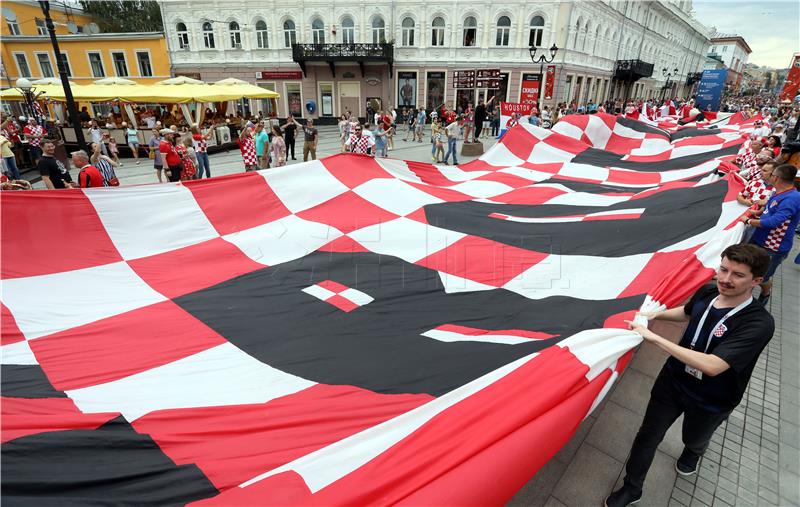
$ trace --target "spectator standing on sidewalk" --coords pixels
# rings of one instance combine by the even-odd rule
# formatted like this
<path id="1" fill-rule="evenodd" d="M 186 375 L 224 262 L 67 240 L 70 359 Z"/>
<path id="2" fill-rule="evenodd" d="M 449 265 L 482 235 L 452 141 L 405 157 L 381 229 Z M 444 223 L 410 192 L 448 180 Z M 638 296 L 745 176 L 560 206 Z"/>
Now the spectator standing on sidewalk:
<path id="1" fill-rule="evenodd" d="M 794 233 L 800 221 L 800 193 L 794 186 L 794 180 L 797 174 L 797 168 L 789 164 L 783 164 L 778 166 L 773 170 L 771 180 L 774 187 L 774 194 L 769 198 L 762 212 L 753 212 L 752 217 L 744 216 L 740 219 L 746 224 L 755 228 L 750 241 L 766 250 L 770 259 L 769 265 L 761 284 L 761 293 L 758 301 L 765 305 L 770 298 L 772 285 L 772 277 L 781 263 L 787 256 L 792 247 Z"/>
<path id="2" fill-rule="evenodd" d="M 338 124 L 340 140 L 340 152 L 343 153 L 346 151 L 345 146 L 346 141 L 349 136 L 350 130 L 350 123 L 346 116 L 342 115 Z"/>
<path id="3" fill-rule="evenodd" d="M 79 169 L 78 180 L 79 187 L 84 188 L 102 187 L 106 186 L 103 176 L 97 168 L 89 163 L 89 157 L 85 151 L 81 150 L 71 153 L 71 159 L 74 166 Z"/>
<path id="4" fill-rule="evenodd" d="M 102 154 L 100 146 L 100 143 L 92 143 L 90 146 L 92 153 L 90 156 L 90 161 L 100 172 L 103 177 L 106 186 L 119 186 L 119 181 L 115 173 L 115 169 L 118 165 L 116 162 L 106 155 Z"/>
<path id="5" fill-rule="evenodd" d="M 286 161 L 287 155 L 285 142 L 283 138 L 283 132 L 279 126 L 273 126 L 273 135 L 271 145 L 271 153 L 272 155 L 273 167 L 280 167 L 286 165 Z"/>
<path id="6" fill-rule="evenodd" d="M 178 133 L 173 131 L 169 128 L 165 128 L 160 131 L 163 137 L 159 145 L 159 153 L 162 160 L 162 166 L 166 168 L 168 181 L 172 182 L 176 182 L 180 180 L 182 169 L 180 157 L 175 147 Z"/>
<path id="7" fill-rule="evenodd" d="M 37 168 L 47 189 L 56 189 L 73 188 L 77 186 L 73 181 L 65 165 L 59 160 L 54 157 L 55 149 L 55 143 L 47 138 L 41 145 L 43 153 L 37 164 Z"/>
<path id="8" fill-rule="evenodd" d="M 21 177 L 16 162 L 15 155 L 11 149 L 13 145 L 11 141 L 4 135 L 0 134 L 0 149 L 2 152 L 2 156 L 4 164 L 4 171 L 11 180 L 19 180 Z"/>
<path id="9" fill-rule="evenodd" d="M 198 174 L 196 178 L 201 179 L 205 173 L 207 178 L 211 178 L 209 157 L 207 151 L 208 147 L 207 142 L 212 136 L 214 132 L 212 128 L 208 128 L 205 132 L 201 132 L 197 127 L 192 127 L 191 131 L 192 133 L 193 145 L 197 159 Z"/>
<path id="10" fill-rule="evenodd" d="M 122 128 L 125 129 L 126 140 L 129 147 L 135 160 L 135 164 L 138 165 L 140 164 L 139 157 L 139 144 L 138 131 L 135 125 L 128 126 L 127 123 L 122 122 Z"/>
<path id="11" fill-rule="evenodd" d="M 163 170 L 163 160 L 160 154 L 160 146 L 162 139 L 161 133 L 157 128 L 152 130 L 153 135 L 148 144 L 149 150 L 149 157 L 154 160 L 154 166 L 159 184 L 163 182 L 162 174 Z"/>
<path id="12" fill-rule="evenodd" d="M 181 159 L 183 168 L 181 172 L 180 181 L 186 181 L 195 179 L 197 174 L 197 159 L 195 151 L 193 147 L 193 141 L 191 137 L 186 137 L 177 143 L 176 149 Z"/>
<path id="13" fill-rule="evenodd" d="M 375 146 L 376 156 L 384 158 L 387 156 L 387 146 L 386 131 L 382 122 L 378 121 L 376 124 L 374 135 L 375 141 Z"/>
<path id="14" fill-rule="evenodd" d="M 445 164 L 449 164 L 449 159 L 452 152 L 453 157 L 453 165 L 458 165 L 457 154 L 457 144 L 463 121 L 462 117 L 459 115 L 456 119 L 445 128 L 448 144 L 448 149 L 443 161 Z"/>
<path id="15" fill-rule="evenodd" d="M 307 161 L 310 152 L 312 160 L 316 160 L 316 151 L 318 140 L 318 130 L 314 127 L 313 120 L 308 119 L 305 126 L 302 127 L 304 135 L 303 160 Z"/>
<path id="16" fill-rule="evenodd" d="M 351 153 L 368 155 L 366 154 L 370 154 L 370 149 L 375 145 L 375 141 L 371 136 L 363 135 L 363 127 L 358 126 L 350 136 L 346 144 Z"/>
<path id="17" fill-rule="evenodd" d="M 287 152 L 287 158 L 289 153 L 291 154 L 291 159 L 296 161 L 295 154 L 295 136 L 297 128 L 301 125 L 296 121 L 292 115 L 289 115 L 285 124 L 281 128 L 284 132 L 286 148 Z"/>
<path id="18" fill-rule="evenodd" d="M 41 143 L 44 136 L 44 129 L 37 123 L 35 118 L 32 117 L 28 119 L 27 125 L 23 129 L 23 133 L 28 142 L 31 158 L 31 162 L 35 165 L 40 157 L 42 156 L 42 152 Z"/>
<path id="19" fill-rule="evenodd" d="M 103 132 L 101 128 L 98 124 L 97 120 L 93 119 L 91 122 L 89 129 L 90 138 L 92 143 L 100 143 L 101 149 L 103 154 L 107 156 L 107 150 L 105 145 L 103 142 Z"/>
<path id="20" fill-rule="evenodd" d="M 714 432 L 740 402 L 759 356 L 772 337 L 774 330 L 774 321 L 764 307 L 752 298 L 753 288 L 761 283 L 769 265 L 769 257 L 764 250 L 753 245 L 739 244 L 727 247 L 723 252 L 715 285 L 705 285 L 695 293 L 686 305 L 664 311 L 639 314 L 646 319 L 689 323 L 678 345 L 660 336 L 639 323 L 628 322 L 629 326 L 644 338 L 670 354 L 654 384 L 643 421 L 630 451 L 623 486 L 605 499 L 605 507 L 623 507 L 641 500 L 643 485 L 659 444 L 672 424 L 683 414 L 683 451 L 676 463 L 676 470 L 682 477 L 694 474 Z"/>
<path id="21" fill-rule="evenodd" d="M 255 139 L 255 147 L 257 159 L 257 164 L 260 169 L 264 169 L 269 167 L 269 136 L 262 122 L 257 122 L 254 135 Z"/>
<path id="22" fill-rule="evenodd" d="M 423 108 L 419 108 L 416 116 L 415 129 L 415 137 L 419 143 L 423 142 L 424 129 L 426 121 L 426 113 Z"/>
<path id="23" fill-rule="evenodd" d="M 239 145 L 245 167 L 245 171 L 253 171 L 258 169 L 258 161 L 252 124 L 248 122 L 248 125 L 240 132 L 239 141 Z"/>

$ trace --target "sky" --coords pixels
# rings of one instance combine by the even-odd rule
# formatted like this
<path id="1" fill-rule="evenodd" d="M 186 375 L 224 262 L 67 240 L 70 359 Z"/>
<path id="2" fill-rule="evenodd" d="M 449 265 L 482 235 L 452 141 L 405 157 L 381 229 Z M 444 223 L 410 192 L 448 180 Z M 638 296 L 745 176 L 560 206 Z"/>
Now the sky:
<path id="1" fill-rule="evenodd" d="M 718 31 L 726 34 L 733 33 L 741 35 L 753 51 L 750 55 L 748 62 L 763 66 L 778 68 L 785 68 L 790 65 L 792 56 L 795 52 L 800 52 L 800 4 L 797 0 L 787 1 L 782 0 L 765 2 L 737 0 L 693 0 L 694 17 L 708 27 L 716 27 Z"/>

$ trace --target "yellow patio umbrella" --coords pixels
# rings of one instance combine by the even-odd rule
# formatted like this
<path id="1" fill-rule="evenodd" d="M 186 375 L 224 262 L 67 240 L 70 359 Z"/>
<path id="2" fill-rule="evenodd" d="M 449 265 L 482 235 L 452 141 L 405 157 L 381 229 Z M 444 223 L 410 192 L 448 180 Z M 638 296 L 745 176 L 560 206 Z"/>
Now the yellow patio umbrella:
<path id="1" fill-rule="evenodd" d="M 275 92 L 236 78 L 227 78 L 211 84 L 210 88 L 215 88 L 220 90 L 220 94 L 230 98 L 218 99 L 218 101 L 225 100 L 237 100 L 241 98 L 267 99 L 274 98 L 278 98 L 279 94 Z"/>
<path id="2" fill-rule="evenodd" d="M 109 77 L 94 81 L 93 84 L 106 86 L 111 85 L 123 85 L 128 86 L 133 85 L 137 85 L 138 83 L 132 80 L 127 79 L 118 77 Z"/>
<path id="3" fill-rule="evenodd" d="M 160 81 L 155 84 L 158 85 L 181 85 L 190 84 L 201 85 L 205 85 L 206 83 L 200 80 L 199 80 L 185 76 L 179 76 Z"/>

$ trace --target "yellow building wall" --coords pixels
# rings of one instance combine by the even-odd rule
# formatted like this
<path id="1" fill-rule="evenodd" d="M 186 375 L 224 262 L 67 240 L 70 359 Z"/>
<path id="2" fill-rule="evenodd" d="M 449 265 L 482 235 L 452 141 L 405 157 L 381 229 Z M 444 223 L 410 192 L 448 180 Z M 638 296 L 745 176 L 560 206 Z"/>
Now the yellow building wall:
<path id="1" fill-rule="evenodd" d="M 44 16 L 41 9 L 37 3 L 32 4 L 10 1 L 7 0 L 2 2 L 2 7 L 16 13 L 17 22 L 20 28 L 21 35 L 38 35 L 38 32 L 35 20 L 38 18 L 44 20 Z M 90 17 L 82 14 L 77 10 L 70 10 L 71 14 L 69 16 L 55 5 L 51 3 L 50 15 L 54 22 L 57 35 L 68 34 L 67 27 L 62 25 L 70 21 L 82 26 L 92 22 Z M 0 35 L 4 38 L 10 34 L 10 31 L 7 20 L 3 16 L 0 28 Z"/>
<path id="2" fill-rule="evenodd" d="M 105 77 L 124 77 L 140 83 L 153 83 L 170 77 L 170 63 L 164 36 L 157 38 L 144 38 L 132 32 L 129 37 L 110 40 L 100 40 L 102 34 L 94 35 L 81 35 L 79 39 L 59 38 L 59 47 L 62 53 L 66 54 L 71 74 L 71 80 L 79 84 L 88 84 L 104 76 L 93 76 L 88 53 L 100 53 Z M 3 86 L 11 86 L 20 75 L 15 54 L 24 52 L 30 71 L 32 80 L 44 77 L 38 61 L 37 53 L 48 53 L 54 76 L 58 79 L 58 73 L 55 56 L 49 39 L 40 41 L 16 41 L 12 38 L 4 38 L 0 43 L 4 68 L 8 79 L 3 81 Z M 137 52 L 149 52 L 152 77 L 143 76 L 138 64 Z M 118 76 L 111 53 L 125 53 L 127 75 Z"/>

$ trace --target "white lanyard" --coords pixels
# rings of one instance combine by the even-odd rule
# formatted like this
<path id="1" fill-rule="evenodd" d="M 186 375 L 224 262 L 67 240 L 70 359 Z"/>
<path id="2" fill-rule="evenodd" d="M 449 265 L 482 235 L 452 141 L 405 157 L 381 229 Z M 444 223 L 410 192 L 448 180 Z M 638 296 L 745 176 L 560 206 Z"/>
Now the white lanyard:
<path id="1" fill-rule="evenodd" d="M 747 306 L 752 302 L 753 298 L 751 295 L 747 300 L 732 309 L 726 314 L 722 318 L 716 326 L 710 332 L 705 346 L 704 353 L 707 353 L 707 351 L 711 342 L 715 329 L 719 328 L 725 321 L 725 320 L 734 315 Z M 699 322 L 690 346 L 693 351 L 697 342 L 699 335 L 712 306 L 717 300 L 719 296 L 716 296 L 710 303 L 703 314 Z"/>

